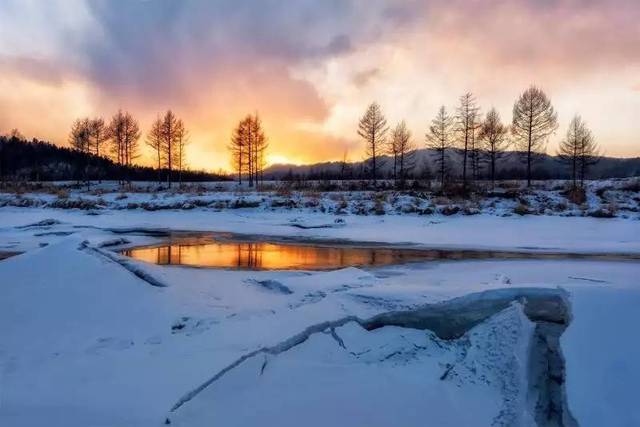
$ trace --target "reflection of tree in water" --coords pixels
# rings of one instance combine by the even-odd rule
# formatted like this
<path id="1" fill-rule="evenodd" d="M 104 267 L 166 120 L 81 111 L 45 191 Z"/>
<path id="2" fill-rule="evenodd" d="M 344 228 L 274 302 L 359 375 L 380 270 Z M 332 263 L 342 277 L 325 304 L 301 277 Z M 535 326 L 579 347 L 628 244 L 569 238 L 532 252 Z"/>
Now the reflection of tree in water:
<path id="1" fill-rule="evenodd" d="M 471 257 L 467 255 L 435 250 L 425 251 L 417 251 L 409 249 L 348 247 L 335 247 L 272 243 L 266 242 L 218 242 L 205 244 L 172 244 L 164 246 L 124 250 L 124 254 L 143 261 L 155 263 L 159 265 L 187 265 L 259 270 L 266 269 L 332 269 L 349 267 L 378 266 L 417 260 L 453 259 Z"/>
<path id="2" fill-rule="evenodd" d="M 158 247 L 156 256 L 157 260 L 156 263 L 160 265 L 182 265 L 182 253 L 183 245 L 167 245 L 169 246 Z"/>
<path id="3" fill-rule="evenodd" d="M 241 243 L 237 245 L 237 256 L 236 265 L 239 267 L 254 269 L 258 269 L 262 267 L 263 263 L 263 243 Z"/>

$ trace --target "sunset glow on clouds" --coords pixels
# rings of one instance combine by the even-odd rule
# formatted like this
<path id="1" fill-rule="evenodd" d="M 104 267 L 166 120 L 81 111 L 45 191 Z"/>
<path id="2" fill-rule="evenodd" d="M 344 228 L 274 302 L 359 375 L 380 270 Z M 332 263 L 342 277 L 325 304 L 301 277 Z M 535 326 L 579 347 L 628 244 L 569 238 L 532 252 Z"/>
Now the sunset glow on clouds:
<path id="1" fill-rule="evenodd" d="M 560 129 L 548 146 L 551 153 L 574 113 L 582 113 L 608 156 L 637 156 L 640 148 L 640 5 L 636 0 L 422 1 L 343 0 L 145 1 L 6 0 L 0 3 L 0 134 L 16 126 L 24 134 L 64 144 L 71 121 L 82 115 L 111 116 L 119 107 L 133 112 L 145 131 L 157 113 L 170 108 L 183 118 L 191 132 L 189 163 L 194 168 L 215 169 L 229 165 L 226 148 L 233 125 L 245 114 L 257 111 L 264 120 L 273 161 L 311 162 L 340 159 L 347 149 L 351 160 L 360 160 L 364 153 L 355 131 L 357 120 L 371 100 L 380 102 L 391 124 L 405 118 L 421 144 L 428 124 L 441 104 L 453 110 L 461 93 L 473 91 L 484 111 L 494 105 L 509 122 L 514 98 L 532 82 L 546 89 L 560 116 Z"/>

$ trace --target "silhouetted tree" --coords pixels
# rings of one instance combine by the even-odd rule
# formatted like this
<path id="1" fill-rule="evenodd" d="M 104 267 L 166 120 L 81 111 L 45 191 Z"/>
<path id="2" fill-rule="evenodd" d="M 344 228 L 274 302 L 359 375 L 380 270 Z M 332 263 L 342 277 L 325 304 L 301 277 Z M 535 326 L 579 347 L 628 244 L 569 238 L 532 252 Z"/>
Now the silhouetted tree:
<path id="1" fill-rule="evenodd" d="M 340 179 L 344 181 L 347 176 L 347 175 L 351 175 L 350 166 L 348 160 L 348 151 L 346 148 L 343 153 L 343 155 L 342 159 L 340 163 Z"/>
<path id="2" fill-rule="evenodd" d="M 90 120 L 87 118 L 75 120 L 72 126 L 69 136 L 69 143 L 72 148 L 77 151 L 84 153 L 91 153 L 91 133 Z"/>
<path id="3" fill-rule="evenodd" d="M 403 186 L 408 174 L 413 168 L 415 165 L 414 159 L 415 155 L 415 147 L 411 140 L 411 132 L 406 128 L 406 124 L 403 120 L 393 129 L 392 136 L 390 143 L 390 153 L 393 158 L 393 175 L 394 183 Z"/>
<path id="4" fill-rule="evenodd" d="M 549 136 L 554 133 L 557 128 L 557 115 L 547 95 L 540 89 L 535 86 L 530 86 L 518 99 L 515 103 L 513 109 L 513 117 L 511 130 L 517 150 L 522 154 L 526 163 L 527 186 L 531 186 L 531 172 L 532 164 L 536 159 L 536 155 L 545 151 L 545 145 Z"/>
<path id="5" fill-rule="evenodd" d="M 242 177 L 245 170 L 245 159 L 247 147 L 246 148 L 247 132 L 247 122 L 243 118 L 233 130 L 230 143 L 228 147 L 231 154 L 231 162 L 233 170 L 237 173 L 239 184 L 242 184 Z"/>
<path id="6" fill-rule="evenodd" d="M 163 151 L 162 148 L 162 131 L 163 121 L 158 114 L 153 122 L 150 130 L 146 138 L 146 144 L 153 150 L 156 157 L 158 177 L 159 184 L 161 180 L 162 156 Z"/>
<path id="7" fill-rule="evenodd" d="M 482 142 L 482 146 L 487 158 L 489 165 L 489 173 L 492 184 L 492 188 L 495 184 L 496 172 L 496 166 L 497 162 L 502 156 L 508 144 L 506 137 L 508 129 L 501 121 L 500 114 L 493 108 L 488 111 L 480 129 L 479 138 Z"/>
<path id="8" fill-rule="evenodd" d="M 366 144 L 366 154 L 371 162 L 371 177 L 375 183 L 377 180 L 377 168 L 379 166 L 379 157 L 382 153 L 386 138 L 386 134 L 388 130 L 387 122 L 379 105 L 374 102 L 369 106 L 359 122 L 358 135 L 364 139 Z"/>
<path id="9" fill-rule="evenodd" d="M 441 106 L 436 117 L 433 119 L 426 136 L 427 148 L 435 151 L 437 155 L 435 161 L 438 170 L 438 174 L 440 178 L 441 188 L 444 188 L 445 178 L 448 168 L 447 160 L 448 162 L 447 150 L 451 148 L 451 144 L 453 120 L 447 113 L 445 107 Z"/>
<path id="10" fill-rule="evenodd" d="M 601 155 L 597 144 L 590 130 L 586 129 L 585 133 L 580 146 L 579 156 L 578 160 L 579 166 L 579 173 L 580 185 L 584 188 L 584 181 L 591 166 L 595 165 L 599 162 Z"/>
<path id="11" fill-rule="evenodd" d="M 91 147 L 92 151 L 96 156 L 100 156 L 101 152 L 100 150 L 103 145 L 108 139 L 108 133 L 105 124 L 104 120 L 101 118 L 95 118 L 89 121 L 89 125 L 91 141 Z"/>
<path id="12" fill-rule="evenodd" d="M 477 119 L 479 112 L 479 108 L 477 107 L 476 100 L 472 93 L 468 92 L 461 96 L 455 119 L 456 125 L 455 129 L 458 134 L 458 143 L 463 152 L 462 179 L 465 190 L 467 186 L 467 166 L 469 154 L 472 142 L 475 142 L 474 134 L 477 124 Z"/>
<path id="13" fill-rule="evenodd" d="M 472 118 L 470 129 L 470 135 L 469 158 L 471 166 L 472 179 L 475 181 L 479 180 L 482 150 L 479 135 L 482 123 L 480 116 L 479 108 L 476 113 Z"/>
<path id="14" fill-rule="evenodd" d="M 179 185 L 182 186 L 182 174 L 183 170 L 187 167 L 186 158 L 186 147 L 189 142 L 189 137 L 188 132 L 182 120 L 178 120 L 176 131 L 176 158 L 179 175 L 178 177 Z"/>
<path id="15" fill-rule="evenodd" d="M 87 154 L 92 152 L 91 147 L 92 137 L 91 120 L 87 118 L 74 120 L 69 136 L 69 145 L 76 151 L 82 153 Z M 78 161 L 76 164 L 78 182 L 81 176 L 87 184 L 87 187 L 91 186 L 88 177 L 88 156 L 78 156 Z"/>
<path id="16" fill-rule="evenodd" d="M 262 122 L 257 113 L 253 117 L 249 116 L 250 132 L 250 136 L 251 144 L 248 146 L 251 148 L 251 152 L 253 171 L 253 180 L 255 180 L 256 184 L 263 181 L 263 172 L 266 165 L 266 150 L 268 146 L 266 137 L 262 127 Z M 252 178 L 250 175 L 249 181 L 252 185 Z"/>
<path id="17" fill-rule="evenodd" d="M 591 132 L 586 125 L 580 116 L 576 114 L 570 122 L 565 139 L 560 143 L 557 155 L 563 163 L 570 165 L 572 184 L 575 189 L 578 178 L 580 181 L 582 187 L 589 167 L 597 162 L 598 158 L 598 149 Z"/>
<path id="18" fill-rule="evenodd" d="M 263 173 L 265 165 L 266 151 L 268 147 L 266 135 L 262 127 L 262 122 L 257 113 L 254 115 L 248 115 L 240 121 L 233 131 L 229 148 L 231 153 L 233 170 L 238 174 L 239 183 L 241 183 L 243 174 L 248 177 L 249 187 L 263 180 Z"/>
<path id="19" fill-rule="evenodd" d="M 164 160 L 167 171 L 167 182 L 169 186 L 171 186 L 172 180 L 172 173 L 176 159 L 178 138 L 178 134 L 179 120 L 175 114 L 169 109 L 165 114 L 162 120 L 161 133 L 161 147 L 162 157 Z"/>
<path id="20" fill-rule="evenodd" d="M 89 121 L 89 131 L 91 140 L 90 144 L 91 148 L 90 149 L 93 155 L 94 153 L 98 158 L 101 154 L 101 148 L 108 139 L 108 133 L 105 124 L 104 119 L 97 117 Z M 103 171 L 98 171 L 99 174 L 103 173 Z M 91 170 L 91 163 L 89 163 L 89 167 Z"/>
<path id="21" fill-rule="evenodd" d="M 111 142 L 111 149 L 113 157 L 117 164 L 124 166 L 123 170 L 128 171 L 129 167 L 133 165 L 133 161 L 138 155 L 140 132 L 138 123 L 130 113 L 119 110 L 112 118 L 108 128 L 108 132 Z M 130 182 L 130 176 L 127 175 L 126 180 Z"/>
<path id="22" fill-rule="evenodd" d="M 9 137 L 10 138 L 11 138 L 22 141 L 26 141 L 26 139 L 24 135 L 20 132 L 18 128 L 13 128 L 8 135 Z"/>

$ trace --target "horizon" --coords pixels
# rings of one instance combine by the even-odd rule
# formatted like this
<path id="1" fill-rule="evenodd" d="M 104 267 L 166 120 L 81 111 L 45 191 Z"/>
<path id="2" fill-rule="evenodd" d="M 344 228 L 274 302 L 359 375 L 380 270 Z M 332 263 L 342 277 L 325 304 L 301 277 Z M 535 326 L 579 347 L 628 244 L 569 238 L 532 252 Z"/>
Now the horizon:
<path id="1" fill-rule="evenodd" d="M 631 0 L 600 2 L 575 0 L 556 2 L 511 2 L 435 1 L 426 5 L 416 1 L 399 4 L 390 1 L 301 3 L 181 1 L 90 2 L 78 1 L 7 1 L 0 6 L 0 134 L 17 128 L 26 136 L 64 145 L 74 119 L 84 116 L 102 116 L 107 120 L 120 108 L 129 111 L 141 122 L 143 166 L 153 163 L 143 139 L 156 115 L 170 108 L 183 118 L 192 138 L 186 160 L 192 169 L 229 170 L 228 144 L 234 125 L 248 113 L 259 112 L 270 144 L 269 164 L 304 165 L 341 160 L 346 151 L 350 162 L 363 161 L 365 148 L 357 133 L 357 123 L 370 102 L 379 102 L 391 127 L 405 119 L 418 148 L 425 148 L 424 135 L 440 104 L 453 112 L 462 93 L 473 91 L 483 114 L 494 105 L 505 123 L 511 123 L 511 109 L 518 95 L 533 83 L 544 89 L 558 113 L 559 127 L 547 145 L 547 154 L 554 155 L 573 115 L 580 114 L 589 126 L 606 157 L 638 158 L 637 113 L 640 109 L 640 56 L 635 52 L 640 42 L 640 5 Z"/>

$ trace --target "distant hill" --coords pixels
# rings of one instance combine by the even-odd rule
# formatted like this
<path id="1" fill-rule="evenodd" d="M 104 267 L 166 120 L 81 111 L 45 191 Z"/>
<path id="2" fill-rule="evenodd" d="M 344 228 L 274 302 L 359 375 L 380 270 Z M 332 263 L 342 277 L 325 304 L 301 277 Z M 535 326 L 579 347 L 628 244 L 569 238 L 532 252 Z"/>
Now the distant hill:
<path id="1" fill-rule="evenodd" d="M 166 171 L 144 166 L 123 167 L 116 164 L 108 158 L 85 154 L 49 143 L 37 140 L 28 141 L 18 138 L 0 136 L 0 178 L 10 179 L 51 181 L 58 180 L 83 180 L 85 167 L 91 180 L 102 179 L 106 180 L 129 179 L 135 181 L 156 181 L 159 175 L 166 180 Z M 276 164 L 269 167 L 264 172 L 264 179 L 304 178 L 309 179 L 368 178 L 367 161 L 360 161 L 343 165 L 342 162 L 327 162 L 305 165 Z M 640 158 L 624 158 L 602 157 L 598 163 L 591 168 L 588 178 L 596 179 L 640 176 Z M 554 156 L 541 155 L 535 165 L 533 171 L 535 179 L 565 179 L 569 177 L 569 169 Z M 509 152 L 498 161 L 498 179 L 520 179 L 524 177 L 524 167 L 517 152 Z M 434 151 L 426 149 L 416 150 L 412 177 L 433 177 L 436 171 Z M 183 171 L 182 180 L 195 182 L 231 180 L 231 177 L 202 171 Z M 457 176 L 461 174 L 461 151 L 452 149 L 449 155 L 452 175 Z M 392 173 L 392 160 L 387 156 L 382 156 L 380 164 L 380 178 L 390 177 Z M 486 176 L 486 163 L 481 170 L 481 176 Z M 174 181 L 178 178 L 175 172 Z"/>
<path id="2" fill-rule="evenodd" d="M 309 179 L 333 179 L 342 177 L 343 162 L 323 162 L 306 165 L 298 165 L 278 164 L 268 167 L 264 173 L 266 179 L 284 179 L 288 177 L 303 177 Z M 599 162 L 591 167 L 588 175 L 588 179 L 618 178 L 634 176 L 640 176 L 640 157 L 628 158 L 601 157 Z M 569 168 L 560 161 L 558 157 L 545 154 L 539 156 L 533 168 L 534 179 L 564 179 L 569 178 Z M 525 168 L 518 152 L 508 152 L 497 162 L 497 174 L 499 179 L 519 179 L 524 178 Z M 437 169 L 434 160 L 436 153 L 428 149 L 418 149 L 415 154 L 415 166 L 411 177 L 433 177 Z M 368 177 L 366 160 L 346 164 L 344 176 L 357 179 Z M 449 155 L 452 175 L 457 176 L 461 175 L 462 154 L 460 150 L 452 149 Z M 380 173 L 381 177 L 389 177 L 392 173 L 392 159 L 384 155 L 381 162 Z M 481 177 L 487 177 L 487 164 L 483 162 L 481 166 Z"/>
<path id="3" fill-rule="evenodd" d="M 165 181 L 168 171 L 142 166 L 123 167 L 115 163 L 109 158 L 81 153 L 74 150 L 38 140 L 27 141 L 19 138 L 0 136 L 0 178 L 18 180 L 43 181 L 72 180 L 84 180 L 86 168 L 88 178 L 94 180 L 100 179 L 109 180 L 125 179 L 135 181 L 154 181 L 161 177 Z M 230 180 L 227 176 L 200 171 L 182 171 L 182 181 L 209 181 Z M 178 174 L 174 170 L 173 177 L 174 181 L 178 181 Z"/>

